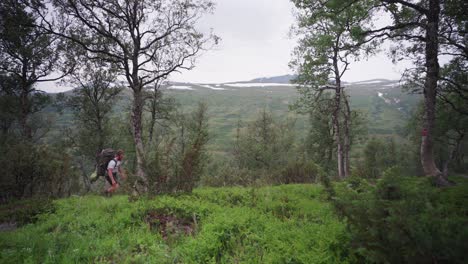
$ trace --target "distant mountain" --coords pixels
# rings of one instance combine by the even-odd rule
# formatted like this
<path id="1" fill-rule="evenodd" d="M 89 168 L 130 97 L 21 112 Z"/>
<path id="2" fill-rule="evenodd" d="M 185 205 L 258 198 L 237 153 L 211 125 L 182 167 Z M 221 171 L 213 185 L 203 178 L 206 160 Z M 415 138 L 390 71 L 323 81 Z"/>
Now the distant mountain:
<path id="1" fill-rule="evenodd" d="M 289 74 L 287 75 L 276 76 L 270 77 L 264 77 L 253 79 L 246 82 L 259 83 L 284 83 L 288 84 L 292 82 L 290 81 L 296 77 L 296 75 L 289 75 Z"/>
<path id="2" fill-rule="evenodd" d="M 380 79 L 371 79 L 367 80 L 364 80 L 352 82 L 346 82 L 346 83 L 354 85 L 369 84 L 389 83 L 394 83 L 399 81 L 396 80 Z"/>

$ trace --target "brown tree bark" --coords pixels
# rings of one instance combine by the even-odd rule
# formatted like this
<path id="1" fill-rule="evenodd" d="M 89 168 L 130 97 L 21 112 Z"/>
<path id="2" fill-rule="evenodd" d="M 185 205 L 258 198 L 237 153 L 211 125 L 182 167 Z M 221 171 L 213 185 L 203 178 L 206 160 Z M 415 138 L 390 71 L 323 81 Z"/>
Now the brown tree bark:
<path id="1" fill-rule="evenodd" d="M 434 147 L 434 142 L 433 135 L 436 123 L 436 92 L 440 69 L 438 61 L 438 33 L 440 6 L 440 0 L 430 0 L 427 16 L 427 21 L 425 38 L 426 40 L 425 46 L 426 68 L 426 74 L 424 86 L 424 108 L 423 129 L 420 152 L 421 162 L 425 175 L 434 178 L 437 185 L 444 186 L 449 185 L 449 182 L 445 179 L 435 163 L 433 145 Z"/>

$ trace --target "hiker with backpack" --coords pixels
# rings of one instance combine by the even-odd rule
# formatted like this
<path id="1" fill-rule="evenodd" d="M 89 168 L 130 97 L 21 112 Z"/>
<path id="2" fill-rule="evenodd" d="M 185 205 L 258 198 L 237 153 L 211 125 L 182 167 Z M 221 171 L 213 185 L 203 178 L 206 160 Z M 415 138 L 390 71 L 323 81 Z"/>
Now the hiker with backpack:
<path id="1" fill-rule="evenodd" d="M 122 162 L 124 157 L 124 150 L 115 150 L 111 148 L 102 149 L 102 150 L 96 154 L 96 169 L 89 177 L 90 182 L 93 183 L 97 181 L 100 176 L 104 176 L 106 180 L 106 186 L 104 192 L 106 194 L 111 194 L 120 187 L 119 176 L 124 180 L 126 179 L 126 175 L 124 171 L 121 167 Z"/>
<path id="2" fill-rule="evenodd" d="M 106 185 L 106 192 L 107 194 L 111 194 L 116 190 L 119 188 L 120 184 L 119 180 L 119 176 L 125 179 L 126 177 L 122 169 L 121 170 L 121 165 L 124 157 L 124 153 L 123 150 L 118 150 L 115 155 L 114 158 L 109 161 L 107 165 L 107 168 L 105 177 L 107 181 L 110 185 L 110 187 Z"/>

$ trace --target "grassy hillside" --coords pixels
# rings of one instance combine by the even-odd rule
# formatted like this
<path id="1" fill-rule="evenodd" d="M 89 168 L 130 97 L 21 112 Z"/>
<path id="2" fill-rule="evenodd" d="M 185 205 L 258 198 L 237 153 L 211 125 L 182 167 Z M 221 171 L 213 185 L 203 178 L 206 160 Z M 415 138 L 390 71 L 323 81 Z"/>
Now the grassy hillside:
<path id="1" fill-rule="evenodd" d="M 191 194 L 131 200 L 128 196 L 118 195 L 111 198 L 96 196 L 71 197 L 41 204 L 37 201 L 24 201 L 0 206 L 0 224 L 10 220 L 20 224 L 29 223 L 15 230 L 5 231 L 0 228 L 0 263 L 466 263 L 466 256 L 468 232 L 467 209 L 468 180 L 463 177 L 451 177 L 458 185 L 444 189 L 433 187 L 426 178 L 412 177 L 401 177 L 394 173 L 388 173 L 382 179 L 370 182 L 363 179 L 356 178 L 334 184 L 333 205 L 329 201 L 330 192 L 325 192 L 321 185 L 287 185 L 257 188 L 209 188 L 197 189 Z"/>
<path id="2" fill-rule="evenodd" d="M 256 84 L 242 83 L 242 87 L 237 87 L 233 84 L 205 85 L 186 85 L 194 90 L 167 90 L 166 94 L 175 98 L 187 112 L 194 108 L 199 100 L 207 103 L 209 107 L 211 141 L 209 143 L 210 149 L 224 151 L 234 141 L 238 120 L 247 121 L 255 119 L 255 115 L 264 108 L 271 111 L 276 118 L 292 117 L 297 119 L 296 124 L 296 129 L 298 136 L 303 135 L 308 128 L 306 116 L 289 111 L 289 106 L 294 103 L 298 95 L 295 87 L 279 84 L 275 85 L 267 83 L 260 87 Z M 387 135 L 395 135 L 400 133 L 413 109 L 419 100 L 418 95 L 410 95 L 403 92 L 396 81 L 382 80 L 374 80 L 366 82 L 347 84 L 347 90 L 350 96 L 352 109 L 361 111 L 366 117 L 368 122 L 367 126 L 370 134 L 380 136 Z M 225 90 L 213 90 L 207 87 L 212 87 Z"/>
<path id="3" fill-rule="evenodd" d="M 13 232 L 0 232 L 0 263 L 216 263 L 346 263 L 348 259 L 345 251 L 348 240 L 344 224 L 338 220 L 329 204 L 323 201 L 321 187 L 310 185 L 290 185 L 257 189 L 249 188 L 236 188 L 198 189 L 193 194 L 174 197 L 168 196 L 132 201 L 126 196 L 116 196 L 109 198 L 94 196 L 76 197 L 54 201 L 53 208 L 39 216 L 37 222 L 23 227 Z"/>
<path id="4" fill-rule="evenodd" d="M 263 109 L 271 111 L 276 118 L 284 118 L 288 116 L 297 119 L 296 130 L 299 137 L 307 131 L 307 117 L 295 114 L 289 110 L 289 105 L 295 102 L 298 96 L 294 86 L 280 83 L 242 83 L 220 84 L 182 84 L 178 83 L 166 88 L 165 95 L 175 98 L 180 106 L 180 110 L 188 112 L 195 108 L 198 102 L 202 101 L 208 103 L 210 139 L 208 146 L 211 151 L 223 152 L 229 149 L 235 137 L 236 128 L 239 121 L 249 121 L 254 119 L 256 114 Z M 364 113 L 367 118 L 370 135 L 394 135 L 400 132 L 412 110 L 416 105 L 419 99 L 418 95 L 410 95 L 402 92 L 397 81 L 383 80 L 372 80 L 368 81 L 346 84 L 347 90 L 351 98 L 351 107 Z M 60 128 L 68 127 L 72 122 L 72 116 L 69 111 L 65 111 L 63 116 L 59 117 L 50 138 L 59 135 Z M 121 114 L 129 109 L 131 97 L 130 91 L 125 91 L 116 107 L 116 113 Z"/>

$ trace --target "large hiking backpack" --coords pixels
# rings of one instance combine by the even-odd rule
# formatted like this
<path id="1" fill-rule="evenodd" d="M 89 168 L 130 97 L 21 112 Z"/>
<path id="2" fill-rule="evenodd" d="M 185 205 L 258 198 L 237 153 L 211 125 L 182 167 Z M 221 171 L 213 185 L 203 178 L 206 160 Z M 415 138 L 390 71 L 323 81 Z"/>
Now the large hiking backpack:
<path id="1" fill-rule="evenodd" d="M 93 182 L 97 180 L 100 176 L 104 176 L 106 175 L 108 163 L 112 160 L 113 160 L 116 154 L 116 151 L 110 148 L 106 148 L 108 149 L 103 149 L 101 152 L 96 155 L 96 169 L 94 173 L 90 176 L 91 182 Z"/>

